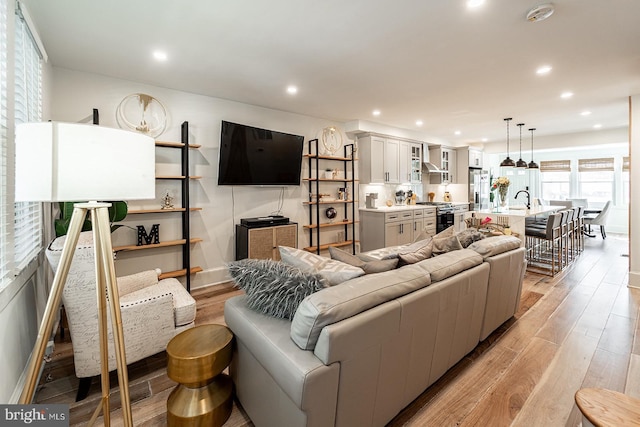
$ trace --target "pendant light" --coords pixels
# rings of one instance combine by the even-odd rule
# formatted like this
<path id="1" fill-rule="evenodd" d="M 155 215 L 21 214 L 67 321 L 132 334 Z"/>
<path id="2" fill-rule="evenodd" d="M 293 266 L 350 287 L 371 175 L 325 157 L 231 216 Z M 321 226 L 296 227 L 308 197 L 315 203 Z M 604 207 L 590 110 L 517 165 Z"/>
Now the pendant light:
<path id="1" fill-rule="evenodd" d="M 539 169 L 539 168 L 538 164 L 534 162 L 533 157 L 533 135 L 536 128 L 530 128 L 529 130 L 531 133 L 531 162 L 528 164 L 528 168 L 531 169 Z"/>
<path id="2" fill-rule="evenodd" d="M 513 167 L 515 166 L 515 162 L 509 157 L 509 122 L 513 119 L 511 118 L 505 118 L 504 120 L 507 124 L 507 157 L 500 163 L 500 167 Z"/>
<path id="3" fill-rule="evenodd" d="M 519 127 L 520 133 L 520 157 L 518 161 L 516 163 L 516 167 L 519 168 L 527 168 L 527 163 L 522 158 L 522 126 L 524 126 L 524 123 L 520 123 L 516 125 Z"/>

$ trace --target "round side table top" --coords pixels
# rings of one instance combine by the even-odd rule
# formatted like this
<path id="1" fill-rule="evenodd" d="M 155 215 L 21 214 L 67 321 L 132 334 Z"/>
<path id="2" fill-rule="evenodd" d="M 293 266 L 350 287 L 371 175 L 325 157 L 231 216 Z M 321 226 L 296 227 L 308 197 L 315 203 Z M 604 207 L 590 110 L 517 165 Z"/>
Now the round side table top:
<path id="1" fill-rule="evenodd" d="M 605 426 L 640 425 L 640 400 L 615 391 L 598 388 L 585 388 L 577 391 L 575 395 L 575 400 L 577 405 L 584 416 L 595 426 Z"/>
<path id="2" fill-rule="evenodd" d="M 206 382 L 222 372 L 230 364 L 233 338 L 233 334 L 226 326 L 213 324 L 197 326 L 184 331 L 173 337 L 167 346 L 166 350 L 168 358 L 167 373 L 170 378 L 178 383 L 187 384 Z"/>

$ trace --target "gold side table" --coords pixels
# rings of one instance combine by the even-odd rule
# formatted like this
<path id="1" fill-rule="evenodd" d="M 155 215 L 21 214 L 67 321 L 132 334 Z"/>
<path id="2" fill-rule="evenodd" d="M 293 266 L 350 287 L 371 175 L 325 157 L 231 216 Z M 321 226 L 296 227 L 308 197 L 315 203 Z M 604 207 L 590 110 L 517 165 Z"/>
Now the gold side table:
<path id="1" fill-rule="evenodd" d="M 166 350 L 168 358 L 167 375 L 173 380 L 179 383 L 167 398 L 167 426 L 222 426 L 231 415 L 233 398 L 233 383 L 229 376 L 221 373 L 229 365 L 232 355 L 233 335 L 227 327 L 221 325 L 209 324 L 195 327 L 182 332 L 174 337 L 168 344 Z"/>

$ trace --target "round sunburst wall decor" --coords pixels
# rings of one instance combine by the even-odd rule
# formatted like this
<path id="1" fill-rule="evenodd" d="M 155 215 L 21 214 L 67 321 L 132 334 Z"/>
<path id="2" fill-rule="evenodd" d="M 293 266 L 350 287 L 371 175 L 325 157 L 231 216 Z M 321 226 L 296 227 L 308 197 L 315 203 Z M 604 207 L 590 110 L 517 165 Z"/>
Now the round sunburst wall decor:
<path id="1" fill-rule="evenodd" d="M 155 138 L 163 133 L 166 127 L 167 119 L 166 108 L 159 100 L 149 95 L 140 93 L 136 93 L 127 96 L 121 101 L 116 110 L 116 119 L 120 128 L 139 132 Z"/>

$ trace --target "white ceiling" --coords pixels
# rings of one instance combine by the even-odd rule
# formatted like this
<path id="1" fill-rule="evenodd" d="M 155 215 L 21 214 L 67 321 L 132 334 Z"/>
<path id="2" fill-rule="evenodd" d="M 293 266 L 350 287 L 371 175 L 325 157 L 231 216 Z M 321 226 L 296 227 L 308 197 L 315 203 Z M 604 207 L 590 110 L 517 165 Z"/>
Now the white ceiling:
<path id="1" fill-rule="evenodd" d="M 465 0 L 219 0 L 120 0 L 98 1 L 76 0 L 23 0 L 37 27 L 53 66 L 91 72 L 261 106 L 339 121 L 365 120 L 422 132 L 457 144 L 478 142 L 484 137 L 492 141 L 505 139 L 504 117 L 512 117 L 511 134 L 515 137 L 519 121 L 537 129 L 536 135 L 549 135 L 593 130 L 593 124 L 600 123 L 603 129 L 628 126 L 628 95 L 640 94 L 640 0 L 556 0 L 554 14 L 544 22 L 530 23 L 525 18 L 528 10 L 539 4 L 534 0 L 487 0 L 483 7 L 468 11 Z M 153 49 L 165 50 L 170 58 L 162 64 L 152 58 Z M 548 76 L 537 76 L 535 68 L 547 64 L 554 68 Z M 287 95 L 285 88 L 292 83 L 300 88 L 296 96 Z M 576 94 L 566 101 L 559 97 L 564 90 Z M 371 113 L 375 108 L 383 113 L 375 119 Z M 593 112 L 589 117 L 579 115 L 584 109 Z M 415 125 L 417 118 L 424 121 L 422 128 Z"/>

